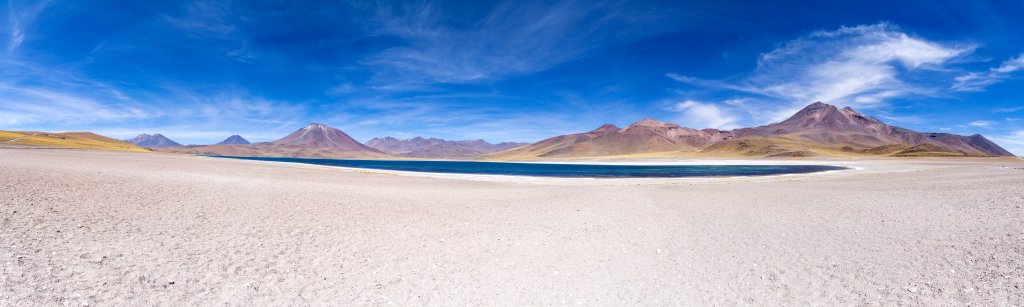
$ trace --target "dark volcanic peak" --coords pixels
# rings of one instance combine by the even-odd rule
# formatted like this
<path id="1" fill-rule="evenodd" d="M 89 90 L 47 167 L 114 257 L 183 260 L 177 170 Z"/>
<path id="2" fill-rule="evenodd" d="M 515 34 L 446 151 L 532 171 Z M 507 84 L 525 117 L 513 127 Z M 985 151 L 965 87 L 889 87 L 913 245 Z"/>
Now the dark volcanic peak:
<path id="1" fill-rule="evenodd" d="M 239 135 L 232 135 L 226 139 L 216 144 L 219 145 L 244 145 L 251 144 L 249 141 Z"/>
<path id="2" fill-rule="evenodd" d="M 138 146 L 155 148 L 159 148 L 182 147 L 182 145 L 174 141 L 167 138 L 161 134 L 157 134 L 151 135 L 143 133 L 132 139 L 126 140 L 125 141 L 133 144 Z"/>

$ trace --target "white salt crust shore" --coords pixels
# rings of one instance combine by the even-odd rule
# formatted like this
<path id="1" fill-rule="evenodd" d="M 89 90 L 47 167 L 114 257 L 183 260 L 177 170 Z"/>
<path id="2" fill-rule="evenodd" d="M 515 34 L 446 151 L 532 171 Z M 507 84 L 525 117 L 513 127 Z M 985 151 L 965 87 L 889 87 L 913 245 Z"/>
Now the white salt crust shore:
<path id="1" fill-rule="evenodd" d="M 1014 159 L 887 159 L 819 161 L 857 169 L 804 175 L 727 178 L 629 179 L 582 179 L 416 174 L 178 155 L 71 150 L 0 149 L 0 306 L 49 305 L 612 305 L 1023 305 L 1024 297 L 1024 163 Z M 749 163 L 813 163 L 803 159 Z"/>

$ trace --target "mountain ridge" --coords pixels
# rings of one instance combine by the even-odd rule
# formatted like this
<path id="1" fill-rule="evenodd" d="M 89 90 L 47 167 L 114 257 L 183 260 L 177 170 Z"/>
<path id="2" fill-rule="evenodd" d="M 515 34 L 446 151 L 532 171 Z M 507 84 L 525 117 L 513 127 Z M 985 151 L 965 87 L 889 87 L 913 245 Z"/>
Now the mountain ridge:
<path id="1" fill-rule="evenodd" d="M 889 149 L 900 149 L 887 154 L 900 155 L 900 150 L 912 150 L 914 155 L 959 156 L 1013 156 L 1009 152 L 981 135 L 966 136 L 953 134 L 920 132 L 886 124 L 876 118 L 865 115 L 849 107 L 841 108 L 821 102 L 814 102 L 781 122 L 761 126 L 729 130 L 689 128 L 649 118 L 643 119 L 621 129 L 609 123 L 589 132 L 556 136 L 514 149 L 485 155 L 490 159 L 507 160 L 549 158 L 571 158 L 652 154 L 708 156 L 725 155 L 772 157 L 801 157 L 823 155 L 875 155 L 883 150 L 877 147 L 900 145 Z"/>
<path id="2" fill-rule="evenodd" d="M 374 138 L 368 141 L 365 145 L 390 154 L 407 157 L 426 158 L 470 158 L 493 152 L 501 151 L 528 144 L 529 143 L 505 142 L 494 144 L 479 139 L 473 140 L 460 140 L 454 141 L 435 138 L 425 138 L 419 136 L 409 139 L 401 139 L 392 137 Z"/>

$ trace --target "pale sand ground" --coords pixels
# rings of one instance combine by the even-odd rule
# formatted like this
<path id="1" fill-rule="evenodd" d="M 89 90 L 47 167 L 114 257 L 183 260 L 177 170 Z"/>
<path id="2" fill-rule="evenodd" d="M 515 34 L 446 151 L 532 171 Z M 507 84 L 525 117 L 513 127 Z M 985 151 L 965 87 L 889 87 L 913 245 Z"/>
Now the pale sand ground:
<path id="1" fill-rule="evenodd" d="M 520 180 L 504 177 L 468 176 L 429 178 L 305 165 L 170 155 L 68 150 L 0 149 L 0 306 L 87 304 L 96 305 L 304 305 L 393 304 L 404 305 L 650 305 L 709 304 L 724 305 L 831 304 L 1024 305 L 1024 163 L 1010 160 L 862 160 L 825 162 L 857 166 L 860 170 L 814 175 L 684 180 Z"/>

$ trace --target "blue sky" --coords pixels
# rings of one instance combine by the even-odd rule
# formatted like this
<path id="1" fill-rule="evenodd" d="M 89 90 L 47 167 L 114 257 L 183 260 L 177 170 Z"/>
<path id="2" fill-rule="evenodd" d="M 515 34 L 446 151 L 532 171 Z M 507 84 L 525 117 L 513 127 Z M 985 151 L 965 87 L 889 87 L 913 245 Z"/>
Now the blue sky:
<path id="1" fill-rule="evenodd" d="M 276 139 L 312 121 L 341 128 L 362 142 L 376 136 L 418 136 L 496 141 L 536 141 L 554 135 L 587 131 L 607 122 L 622 126 L 649 117 L 693 127 L 731 128 L 771 123 L 816 100 L 855 108 L 889 123 L 921 131 L 985 135 L 1018 155 L 1024 150 L 1024 1 L 779 1 L 769 4 L 746 1 L 561 1 L 451 1 L 360 2 L 270 1 L 45 1 L 5 1 L 0 20 L 0 130 L 92 131 L 123 139 L 142 133 L 162 133 L 182 143 L 212 143 L 236 133 L 258 142 Z"/>

